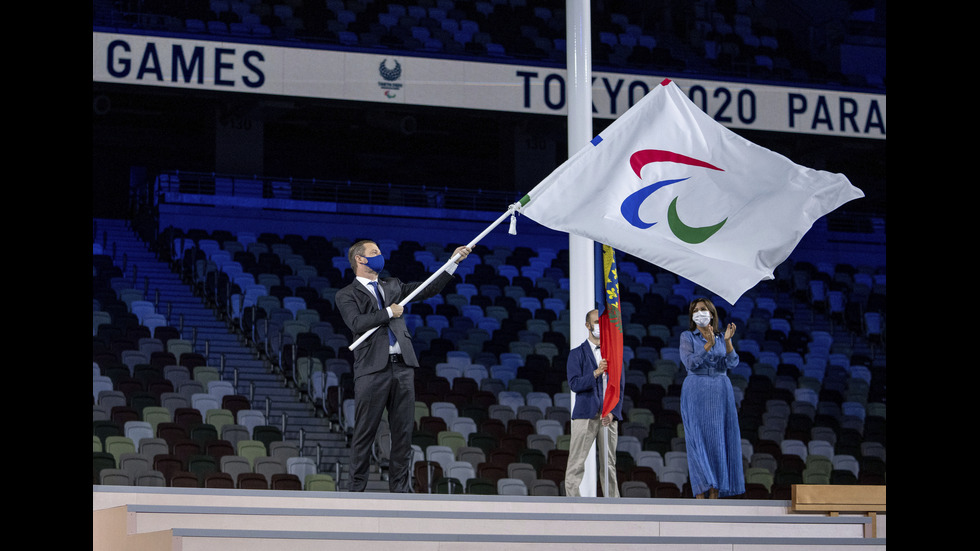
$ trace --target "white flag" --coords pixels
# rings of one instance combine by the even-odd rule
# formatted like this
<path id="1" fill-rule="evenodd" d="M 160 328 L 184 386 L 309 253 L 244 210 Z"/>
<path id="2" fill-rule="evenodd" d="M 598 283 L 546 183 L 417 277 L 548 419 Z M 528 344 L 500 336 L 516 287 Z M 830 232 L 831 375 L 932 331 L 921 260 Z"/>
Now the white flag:
<path id="1" fill-rule="evenodd" d="M 521 213 L 546 227 L 589 238 L 641 258 L 701 285 L 732 304 L 759 281 L 773 278 L 773 270 L 786 259 L 816 220 L 848 201 L 865 196 L 844 175 L 802 167 L 781 155 L 745 140 L 709 117 L 685 96 L 675 83 L 665 80 L 535 187 L 522 200 Z"/>

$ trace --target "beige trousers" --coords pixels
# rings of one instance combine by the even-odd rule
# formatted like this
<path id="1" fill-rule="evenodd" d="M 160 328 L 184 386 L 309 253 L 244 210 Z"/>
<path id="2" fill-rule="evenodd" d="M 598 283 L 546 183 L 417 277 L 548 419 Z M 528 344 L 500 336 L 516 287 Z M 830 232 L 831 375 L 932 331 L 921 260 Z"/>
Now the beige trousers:
<path id="1" fill-rule="evenodd" d="M 564 485 L 567 496 L 581 496 L 580 488 L 584 475 L 585 463 L 593 443 L 596 442 L 598 468 L 599 472 L 598 477 L 603 489 L 603 495 L 607 497 L 620 497 L 616 473 L 616 457 L 615 452 L 618 439 L 618 423 L 615 417 L 608 428 L 602 426 L 599 416 L 589 419 L 572 419 L 568 458 Z M 608 474 L 608 488 L 606 484 L 606 477 L 603 471 L 604 465 Z M 608 449 L 606 449 L 606 436 L 608 432 Z M 604 449 L 606 461 L 602 460 Z"/>

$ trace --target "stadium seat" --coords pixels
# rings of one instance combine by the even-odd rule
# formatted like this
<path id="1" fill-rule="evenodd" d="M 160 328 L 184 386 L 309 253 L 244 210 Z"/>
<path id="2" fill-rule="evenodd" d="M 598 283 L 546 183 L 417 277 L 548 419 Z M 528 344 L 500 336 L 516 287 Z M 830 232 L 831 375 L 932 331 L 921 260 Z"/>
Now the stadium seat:
<path id="1" fill-rule="evenodd" d="M 515 478 L 499 478 L 496 483 L 498 495 L 506 495 L 527 496 L 528 492 L 527 487 L 523 480 Z"/>
<path id="2" fill-rule="evenodd" d="M 269 482 L 264 474 L 252 472 L 242 472 L 237 475 L 236 482 L 237 489 L 256 489 L 265 490 L 269 489 Z"/>
<path id="3" fill-rule="evenodd" d="M 304 490 L 309 491 L 336 491 L 336 482 L 330 474 L 322 473 L 316 474 L 308 474 L 304 479 Z"/>
<path id="4" fill-rule="evenodd" d="M 165 477 L 160 471 L 154 470 L 150 470 L 148 471 L 144 471 L 138 474 L 135 481 L 135 486 L 146 487 L 163 487 L 167 486 Z"/>

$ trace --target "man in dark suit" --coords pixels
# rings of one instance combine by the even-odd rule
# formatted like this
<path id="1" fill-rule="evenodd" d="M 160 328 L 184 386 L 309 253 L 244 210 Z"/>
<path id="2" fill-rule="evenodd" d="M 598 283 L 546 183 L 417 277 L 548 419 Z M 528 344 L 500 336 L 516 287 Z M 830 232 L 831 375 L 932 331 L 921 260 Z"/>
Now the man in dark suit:
<path id="1" fill-rule="evenodd" d="M 605 474 L 600 477 L 605 497 L 619 497 L 616 470 L 616 458 L 615 454 L 618 438 L 618 420 L 622 420 L 622 393 L 625 386 L 625 370 L 622 370 L 619 388 L 620 400 L 610 413 L 600 419 L 606 385 L 607 360 L 601 358 L 598 316 L 598 310 L 592 310 L 586 314 L 586 326 L 589 332 L 588 337 L 580 346 L 570 351 L 566 365 L 569 387 L 575 394 L 575 401 L 571 415 L 571 434 L 566 471 L 565 488 L 566 496 L 580 496 L 580 486 L 584 477 L 584 466 L 594 441 L 598 444 L 600 468 L 605 467 Z"/>
<path id="2" fill-rule="evenodd" d="M 371 328 L 378 328 L 354 349 L 354 428 L 351 446 L 349 491 L 364 491 L 368 477 L 372 447 L 384 410 L 388 409 L 388 420 L 391 431 L 391 450 L 389 472 L 389 487 L 391 492 L 411 492 L 410 473 L 413 456 L 411 445 L 414 422 L 414 369 L 419 365 L 412 343 L 412 337 L 402 316 L 403 308 L 399 303 L 423 283 L 404 283 L 394 277 L 378 278 L 384 266 L 384 258 L 377 244 L 368 240 L 361 240 L 351 246 L 347 255 L 357 280 L 336 292 L 335 304 L 355 340 Z M 438 294 L 453 277 L 456 267 L 471 251 L 466 247 L 458 247 L 455 252 L 461 256 L 415 296 L 412 301 L 424 300 Z"/>

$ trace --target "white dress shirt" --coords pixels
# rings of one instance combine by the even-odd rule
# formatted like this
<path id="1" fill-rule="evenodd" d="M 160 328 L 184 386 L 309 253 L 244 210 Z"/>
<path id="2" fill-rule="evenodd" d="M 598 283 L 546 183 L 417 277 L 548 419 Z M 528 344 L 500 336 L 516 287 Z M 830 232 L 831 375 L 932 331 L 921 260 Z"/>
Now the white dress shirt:
<path id="1" fill-rule="evenodd" d="M 599 393 L 600 401 L 604 401 L 604 394 L 606 386 L 607 380 L 607 373 L 604 371 L 600 378 L 600 382 Z M 590 341 L 590 344 L 592 347 L 597 366 L 602 360 L 600 348 L 599 346 L 595 345 Z"/>
<path id="2" fill-rule="evenodd" d="M 375 296 L 373 283 L 377 279 L 370 279 L 365 277 L 357 276 L 356 279 L 359 282 L 370 292 L 372 296 Z M 401 354 L 400 344 L 396 341 L 394 345 L 389 347 L 389 354 Z M 452 264 L 444 270 L 450 275 L 454 274 L 457 266 L 456 262 Z M 390 307 L 385 307 L 390 320 L 394 316 Z M 382 296 L 383 301 L 385 298 L 383 287 L 379 283 L 378 289 Z"/>

